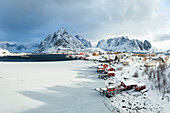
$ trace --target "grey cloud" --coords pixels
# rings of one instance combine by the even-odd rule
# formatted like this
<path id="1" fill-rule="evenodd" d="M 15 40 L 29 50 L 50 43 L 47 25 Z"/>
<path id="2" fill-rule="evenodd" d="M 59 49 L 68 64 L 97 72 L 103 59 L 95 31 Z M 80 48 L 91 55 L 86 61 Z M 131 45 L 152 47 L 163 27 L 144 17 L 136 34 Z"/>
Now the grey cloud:
<path id="1" fill-rule="evenodd" d="M 153 40 L 156 42 L 165 41 L 170 40 L 170 34 L 165 34 L 163 35 L 159 35 Z"/>
<path id="2" fill-rule="evenodd" d="M 158 28 L 164 27 L 166 21 L 164 15 L 160 16 L 158 11 L 161 6 L 161 0 L 151 0 L 153 1 L 147 0 L 0 0 L 0 31 L 5 35 L 1 35 L 0 38 L 2 40 L 17 41 L 31 41 L 35 39 L 41 39 L 45 38 L 47 34 L 55 31 L 61 27 L 66 27 L 71 34 L 80 34 L 86 37 L 91 40 L 98 40 L 101 38 L 108 38 L 107 36 L 130 34 L 141 35 L 149 33 L 155 31 L 160 29 Z"/>

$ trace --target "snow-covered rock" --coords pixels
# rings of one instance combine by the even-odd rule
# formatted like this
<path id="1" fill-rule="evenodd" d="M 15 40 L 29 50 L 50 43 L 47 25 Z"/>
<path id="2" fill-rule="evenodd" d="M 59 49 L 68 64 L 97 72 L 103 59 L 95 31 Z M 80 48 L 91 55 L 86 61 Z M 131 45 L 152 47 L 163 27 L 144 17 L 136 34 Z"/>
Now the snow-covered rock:
<path id="1" fill-rule="evenodd" d="M 92 46 L 91 42 L 87 40 L 81 36 L 80 35 L 76 35 L 75 37 L 82 42 L 83 45 L 87 48 L 92 48 Z"/>
<path id="2" fill-rule="evenodd" d="M 10 55 L 11 54 L 8 50 L 2 49 L 0 47 L 0 56 L 6 55 Z"/>
<path id="3" fill-rule="evenodd" d="M 110 51 L 125 52 L 136 52 L 147 51 L 152 48 L 152 47 L 150 42 L 146 40 L 143 42 L 136 39 L 130 40 L 126 35 L 125 37 L 123 36 L 121 37 L 112 38 L 105 40 L 103 40 L 99 41 L 96 47 L 98 48 L 102 48 L 103 50 Z"/>
<path id="4" fill-rule="evenodd" d="M 66 28 L 62 28 L 60 29 L 56 32 L 52 33 L 54 34 L 49 34 L 40 44 L 38 47 L 38 48 L 37 52 L 44 53 L 55 52 L 60 49 L 60 50 L 63 49 L 67 49 L 74 50 L 83 49 L 86 47 L 81 43 L 82 42 L 73 36 L 68 34 L 68 31 L 67 33 Z"/>
<path id="5" fill-rule="evenodd" d="M 15 53 L 27 52 L 31 52 L 35 51 L 36 48 L 37 50 L 38 44 L 34 43 L 28 44 L 22 43 L 24 44 L 19 43 L 5 42 L 0 42 L 0 48 L 7 50 L 10 52 Z"/>

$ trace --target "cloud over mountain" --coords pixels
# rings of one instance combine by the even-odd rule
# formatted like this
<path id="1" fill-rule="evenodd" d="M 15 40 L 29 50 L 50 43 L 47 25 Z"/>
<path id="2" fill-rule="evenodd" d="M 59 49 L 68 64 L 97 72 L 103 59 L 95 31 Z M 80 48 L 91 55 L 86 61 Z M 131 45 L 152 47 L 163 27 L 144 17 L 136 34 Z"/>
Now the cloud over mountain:
<path id="1" fill-rule="evenodd" d="M 137 36 L 146 35 L 151 33 L 156 32 L 163 28 L 167 25 L 167 17 L 165 9 L 166 8 L 162 0 L 151 0 L 153 1 L 145 0 L 100 0 L 102 1 L 94 0 L 88 0 L 84 1 L 76 0 L 73 1 L 69 0 L 43 0 L 39 1 L 31 0 L 26 1 L 20 0 L 2 0 L 0 6 L 0 40 L 9 41 L 40 41 L 44 37 L 50 32 L 60 28 L 64 26 L 73 34 L 79 34 L 88 38 L 88 40 L 94 41 L 113 36 L 118 35 L 133 35 Z"/>

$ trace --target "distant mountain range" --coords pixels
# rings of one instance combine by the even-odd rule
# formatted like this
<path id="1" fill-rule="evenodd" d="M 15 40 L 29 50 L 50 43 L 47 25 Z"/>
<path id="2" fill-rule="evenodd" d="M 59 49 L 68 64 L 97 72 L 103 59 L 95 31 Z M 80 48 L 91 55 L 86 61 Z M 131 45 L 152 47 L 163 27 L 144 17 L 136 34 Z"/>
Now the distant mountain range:
<path id="1" fill-rule="evenodd" d="M 58 30 L 58 31 L 48 35 L 44 40 L 39 43 L 29 44 L 14 43 L 4 42 L 0 42 L 0 48 L 7 50 L 13 53 L 29 52 L 47 53 L 54 53 L 58 50 L 65 49 L 74 50 L 78 50 L 87 48 L 91 48 L 92 47 L 91 42 L 87 40 L 81 36 L 79 35 L 73 36 L 67 33 L 66 28 L 62 28 Z"/>
<path id="2" fill-rule="evenodd" d="M 106 51 L 110 51 L 123 52 L 137 52 L 146 51 L 150 51 L 148 50 L 152 48 L 152 47 L 150 42 L 146 40 L 143 42 L 136 39 L 134 39 L 130 40 L 127 36 L 124 36 L 120 37 L 110 38 L 106 40 L 103 40 L 99 41 L 96 47 L 99 48 L 100 48 Z"/>
<path id="3" fill-rule="evenodd" d="M 0 42 L 0 48 L 7 50 L 10 52 L 16 53 L 27 52 L 33 52 L 36 48 L 37 50 L 37 48 L 39 44 L 34 44 L 36 43 L 31 44 L 27 44 L 15 43 L 4 42 Z"/>
<path id="4" fill-rule="evenodd" d="M 66 28 L 62 28 L 58 30 L 58 31 L 48 35 L 45 39 L 38 44 L 39 43 L 29 44 L 10 43 L 0 43 L 0 48 L 8 50 L 10 52 L 18 53 L 23 52 L 27 52 L 46 53 L 54 53 L 60 50 L 66 49 L 75 51 L 88 48 L 92 48 L 92 46 L 91 42 L 87 40 L 83 37 L 79 35 L 73 36 L 69 34 L 66 30 Z M 150 42 L 146 40 L 143 42 L 139 40 L 135 39 L 129 39 L 129 37 L 125 36 L 120 37 L 111 38 L 104 40 L 100 40 L 97 44 L 96 48 L 100 48 L 106 51 L 126 52 L 146 52 L 152 50 L 156 50 L 152 48 L 152 46 Z"/>

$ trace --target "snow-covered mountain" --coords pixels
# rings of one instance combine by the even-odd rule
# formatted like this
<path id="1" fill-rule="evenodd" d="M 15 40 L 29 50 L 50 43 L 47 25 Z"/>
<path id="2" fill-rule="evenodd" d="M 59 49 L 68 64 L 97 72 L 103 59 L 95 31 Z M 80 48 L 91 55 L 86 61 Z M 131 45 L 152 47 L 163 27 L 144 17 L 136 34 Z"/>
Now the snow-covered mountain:
<path id="1" fill-rule="evenodd" d="M 125 37 L 123 36 L 121 37 L 112 38 L 105 40 L 103 40 L 99 41 L 96 47 L 99 48 L 100 48 L 107 51 L 111 51 L 124 52 L 135 52 L 150 51 L 148 50 L 152 48 L 152 47 L 150 42 L 146 40 L 143 42 L 136 39 L 134 39 L 130 40 L 126 35 Z"/>
<path id="2" fill-rule="evenodd" d="M 87 48 L 92 48 L 92 46 L 91 42 L 87 40 L 81 36 L 79 35 L 74 36 L 79 40 L 80 40 L 83 45 Z"/>
<path id="3" fill-rule="evenodd" d="M 59 50 L 64 49 L 77 50 L 84 49 L 85 47 L 81 42 L 80 40 L 79 40 L 75 37 L 71 35 L 70 36 L 66 30 L 66 28 L 62 28 L 60 29 L 56 32 L 55 32 L 52 34 L 50 34 L 42 41 L 38 47 L 38 50 L 35 52 L 46 53 L 50 53 L 57 52 Z"/>
<path id="4" fill-rule="evenodd" d="M 16 43 L 4 42 L 0 42 L 0 48 L 7 50 L 12 53 L 16 53 L 27 52 L 32 52 L 36 50 L 38 46 L 39 45 L 34 43 L 30 44 L 26 44 Z"/>

